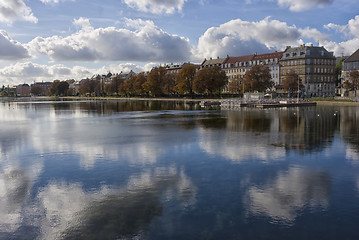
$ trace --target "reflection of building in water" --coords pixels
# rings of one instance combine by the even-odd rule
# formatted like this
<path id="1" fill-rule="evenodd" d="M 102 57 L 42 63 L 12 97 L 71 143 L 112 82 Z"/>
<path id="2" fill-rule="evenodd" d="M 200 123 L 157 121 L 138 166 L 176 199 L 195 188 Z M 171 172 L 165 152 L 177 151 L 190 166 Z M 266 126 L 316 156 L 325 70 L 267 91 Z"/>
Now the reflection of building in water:
<path id="1" fill-rule="evenodd" d="M 341 108 L 340 111 L 340 132 L 341 136 L 347 143 L 346 158 L 352 160 L 354 164 L 359 164 L 359 107 L 348 107 L 346 108 Z"/>
<path id="2" fill-rule="evenodd" d="M 336 111 L 331 109 L 325 108 L 315 107 L 317 108 L 300 109 L 296 111 L 288 112 L 288 116 L 284 117 L 280 123 L 282 125 L 288 124 L 292 126 L 292 132 L 286 138 L 285 143 L 287 149 L 297 149 L 303 151 L 313 151 L 322 150 L 326 145 L 331 144 L 335 133 L 338 129 L 339 119 L 339 115 Z"/>
<path id="3" fill-rule="evenodd" d="M 223 115 L 216 117 L 219 119 L 204 122 L 203 120 L 199 122 L 203 128 L 200 132 L 200 147 L 212 155 L 218 154 L 233 161 L 239 161 L 253 159 L 257 159 L 266 161 L 280 158 L 285 156 L 285 151 L 293 150 L 297 150 L 301 152 L 308 151 L 313 151 L 324 148 L 326 144 L 330 144 L 338 125 L 339 114 L 330 109 L 320 108 L 302 108 L 261 110 L 245 108 L 237 111 L 222 111 Z"/>
<path id="4" fill-rule="evenodd" d="M 217 154 L 234 161 L 239 161 L 253 159 L 257 159 L 266 161 L 280 158 L 285 156 L 285 151 L 293 150 L 297 150 L 301 152 L 308 151 L 314 151 L 323 149 L 326 144 L 330 144 L 337 129 L 339 114 L 331 109 L 321 108 L 295 108 L 291 109 L 273 109 L 269 110 L 247 109 L 243 109 L 236 111 L 223 111 L 221 116 L 213 116 L 216 120 L 200 121 L 201 125 L 205 130 L 200 131 L 201 136 L 200 143 L 201 148 L 213 155 Z"/>
<path id="5" fill-rule="evenodd" d="M 207 121 L 206 123 L 200 122 L 203 129 L 200 132 L 200 147 L 204 150 L 212 155 L 218 154 L 233 161 L 240 161 L 252 159 L 257 159 L 265 161 L 274 159 L 284 157 L 285 151 L 282 149 L 271 145 L 271 143 L 280 141 L 278 133 L 278 120 L 277 113 L 251 109 L 243 109 L 238 111 L 222 111 L 222 115 L 216 120 Z"/>
<path id="6" fill-rule="evenodd" d="M 225 112 L 228 118 L 227 127 L 230 131 L 241 132 L 251 132 L 251 135 L 247 134 L 243 137 L 242 141 L 238 141 L 238 144 L 248 144 L 251 138 L 256 138 L 256 141 L 260 141 L 265 146 L 270 145 L 278 147 L 283 147 L 287 150 L 311 151 L 323 148 L 326 144 L 330 143 L 338 126 L 339 114 L 331 109 L 320 108 L 302 108 L 280 109 L 263 110 L 253 109 L 248 109 L 237 111 L 231 111 Z M 239 138 L 242 135 L 237 134 Z"/>
<path id="7" fill-rule="evenodd" d="M 307 170 L 300 168 L 291 168 L 286 172 L 280 172 L 275 180 L 261 187 L 253 187 L 248 190 L 248 197 L 246 200 L 245 204 L 250 212 L 255 215 L 265 215 L 272 218 L 274 221 L 285 224 L 291 224 L 297 216 L 299 211 L 305 210 L 305 207 L 318 208 L 328 208 L 331 185 L 330 177 L 325 172 L 316 172 Z"/>

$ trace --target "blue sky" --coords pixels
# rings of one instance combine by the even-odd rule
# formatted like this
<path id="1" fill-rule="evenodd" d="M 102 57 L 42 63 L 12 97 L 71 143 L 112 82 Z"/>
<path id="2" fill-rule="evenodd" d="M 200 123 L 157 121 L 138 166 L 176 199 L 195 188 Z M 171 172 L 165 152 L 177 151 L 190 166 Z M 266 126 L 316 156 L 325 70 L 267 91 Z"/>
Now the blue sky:
<path id="1" fill-rule="evenodd" d="M 247 55 L 255 52 L 262 53 L 284 50 L 287 45 L 296 46 L 303 43 L 323 46 L 337 55 L 350 55 L 359 48 L 359 6 L 355 0 L 226 0 L 222 1 L 204 0 L 106 0 L 99 1 L 86 0 L 0 0 L 0 85 L 13 85 L 38 81 L 64 80 L 73 78 L 77 80 L 99 73 L 116 72 L 133 70 L 137 72 L 149 70 L 154 66 L 165 63 L 195 62 L 200 63 L 204 58 Z"/>

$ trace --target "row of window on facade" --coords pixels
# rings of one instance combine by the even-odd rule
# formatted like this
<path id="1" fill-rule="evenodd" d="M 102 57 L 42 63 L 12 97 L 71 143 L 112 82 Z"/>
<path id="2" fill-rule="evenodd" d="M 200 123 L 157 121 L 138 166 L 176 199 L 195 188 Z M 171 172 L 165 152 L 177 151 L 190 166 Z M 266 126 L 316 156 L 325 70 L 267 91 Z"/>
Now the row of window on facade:
<path id="1" fill-rule="evenodd" d="M 334 68 L 313 68 L 313 73 L 320 73 L 327 74 L 325 73 L 334 74 Z M 282 75 L 285 75 L 293 71 L 298 74 L 304 74 L 303 69 L 304 68 L 300 68 L 298 69 L 282 69 Z M 309 67 L 306 68 L 306 73 L 311 73 L 311 68 Z"/>
<path id="2" fill-rule="evenodd" d="M 314 91 L 319 91 L 326 90 L 331 91 L 335 90 L 335 85 L 331 84 L 309 84 L 308 86 L 308 90 L 311 90 L 311 86 L 312 87 Z"/>
<path id="3" fill-rule="evenodd" d="M 335 60 L 329 59 L 306 59 L 306 62 L 304 59 L 300 59 L 298 60 L 293 60 L 283 61 L 281 62 L 282 66 L 289 66 L 304 65 L 304 63 L 308 64 L 325 65 L 333 65 L 335 64 Z"/>
<path id="4" fill-rule="evenodd" d="M 230 63 L 226 63 L 222 65 L 220 64 L 222 67 L 223 68 L 243 67 L 244 67 L 256 65 L 261 65 L 276 64 L 278 63 L 278 59 L 277 58 L 275 59 L 267 59 L 264 61 L 256 60 L 258 61 L 241 62 L 237 62 L 234 64 Z M 211 64 L 210 66 L 212 66 Z"/>

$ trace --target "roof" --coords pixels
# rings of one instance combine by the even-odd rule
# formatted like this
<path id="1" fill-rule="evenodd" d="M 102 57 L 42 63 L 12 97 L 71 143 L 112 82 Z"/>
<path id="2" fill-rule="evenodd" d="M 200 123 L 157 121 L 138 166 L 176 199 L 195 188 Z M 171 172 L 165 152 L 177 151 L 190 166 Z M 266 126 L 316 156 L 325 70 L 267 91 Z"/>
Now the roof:
<path id="1" fill-rule="evenodd" d="M 215 59 L 208 59 L 210 60 L 205 59 L 205 61 L 201 64 L 204 65 L 212 65 L 223 64 L 226 60 L 228 58 L 217 58 Z"/>
<path id="2" fill-rule="evenodd" d="M 300 47 L 296 47 L 292 48 L 293 47 L 287 47 L 287 48 L 284 52 L 281 58 L 281 60 L 288 59 L 292 59 L 311 58 L 330 58 L 335 59 L 335 58 L 332 52 L 327 51 L 324 47 L 313 46 L 309 46 L 301 45 Z"/>
<path id="3" fill-rule="evenodd" d="M 229 63 L 234 64 L 237 62 L 247 62 L 252 60 L 254 56 L 255 55 L 248 55 L 246 56 L 232 57 L 228 57 L 226 61 L 225 62 L 225 63 Z"/>
<path id="4" fill-rule="evenodd" d="M 272 52 L 274 53 L 269 53 L 265 54 L 255 55 L 253 59 L 254 61 L 259 60 L 274 59 L 276 58 L 279 59 L 281 58 L 284 52 Z"/>
<path id="5" fill-rule="evenodd" d="M 359 62 L 359 49 L 350 56 L 343 61 L 345 62 Z"/>

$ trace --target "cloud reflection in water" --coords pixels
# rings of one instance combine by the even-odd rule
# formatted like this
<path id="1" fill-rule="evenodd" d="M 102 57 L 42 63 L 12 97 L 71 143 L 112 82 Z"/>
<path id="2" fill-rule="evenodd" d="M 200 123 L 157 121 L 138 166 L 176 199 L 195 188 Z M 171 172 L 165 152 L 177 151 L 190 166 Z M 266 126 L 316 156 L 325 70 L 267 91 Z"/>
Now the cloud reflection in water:
<path id="1" fill-rule="evenodd" d="M 300 209 L 307 207 L 327 209 L 329 203 L 331 187 L 331 181 L 329 176 L 323 172 L 316 172 L 296 167 L 292 167 L 286 172 L 280 172 L 274 181 L 265 185 L 262 187 L 251 187 L 248 191 L 247 207 L 250 212 L 255 215 L 264 215 L 272 218 L 274 222 L 278 222 L 284 224 L 292 224 L 296 218 Z"/>
<path id="2" fill-rule="evenodd" d="M 167 201 L 174 198 L 180 201 L 185 205 L 190 204 L 194 204 L 195 188 L 189 179 L 184 175 L 183 171 L 178 171 L 172 168 L 157 168 L 153 170 L 149 170 L 138 176 L 131 177 L 127 186 L 121 189 L 111 189 L 104 186 L 102 189 L 89 192 L 85 192 L 80 184 L 53 183 L 43 188 L 38 195 L 39 203 L 45 214 L 42 219 L 41 227 L 42 239 L 115 239 L 124 237 L 141 236 L 154 218 L 160 215 L 164 206 L 163 199 Z"/>

